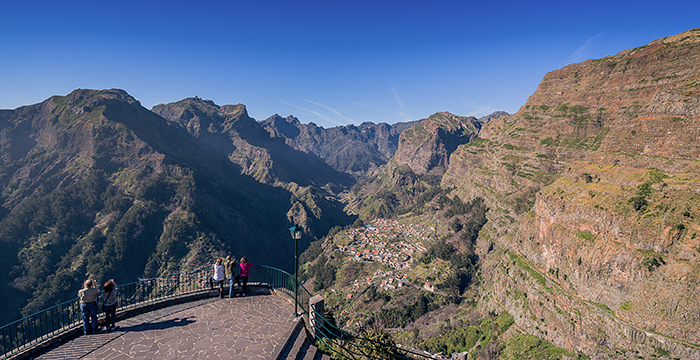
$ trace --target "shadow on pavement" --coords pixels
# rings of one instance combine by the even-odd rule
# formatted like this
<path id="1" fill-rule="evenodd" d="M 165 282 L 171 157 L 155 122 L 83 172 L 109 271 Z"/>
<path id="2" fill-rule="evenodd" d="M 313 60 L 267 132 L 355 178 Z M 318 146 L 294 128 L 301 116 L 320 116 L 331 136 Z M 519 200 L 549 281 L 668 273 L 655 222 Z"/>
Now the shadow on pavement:
<path id="1" fill-rule="evenodd" d="M 136 325 L 125 327 L 120 327 L 115 331 L 144 331 L 158 329 L 166 329 L 176 327 L 186 326 L 197 321 L 186 318 L 176 318 L 174 319 L 158 322 L 148 322 Z"/>

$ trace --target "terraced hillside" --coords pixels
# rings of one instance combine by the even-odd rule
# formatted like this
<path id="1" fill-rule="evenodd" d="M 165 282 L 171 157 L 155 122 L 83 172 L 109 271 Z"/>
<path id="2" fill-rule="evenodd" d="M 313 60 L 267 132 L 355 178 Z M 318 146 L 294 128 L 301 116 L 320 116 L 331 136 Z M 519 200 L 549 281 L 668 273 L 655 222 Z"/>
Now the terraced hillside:
<path id="1" fill-rule="evenodd" d="M 700 77 L 700 28 L 601 59 L 584 61 L 547 74 L 537 90 L 514 116 L 486 124 L 477 140 L 459 148 L 450 159 L 451 166 L 442 180 L 442 187 L 455 186 L 462 197 L 482 196 L 490 206 L 488 230 L 480 235 L 481 247 L 492 241 L 498 250 L 483 257 L 490 270 L 483 272 L 492 286 L 485 288 L 488 299 L 484 306 L 495 311 L 504 310 L 515 316 L 515 323 L 559 346 L 592 354 L 606 350 L 623 351 L 657 348 L 683 358 L 699 358 L 700 306 L 696 301 L 700 275 Z"/>

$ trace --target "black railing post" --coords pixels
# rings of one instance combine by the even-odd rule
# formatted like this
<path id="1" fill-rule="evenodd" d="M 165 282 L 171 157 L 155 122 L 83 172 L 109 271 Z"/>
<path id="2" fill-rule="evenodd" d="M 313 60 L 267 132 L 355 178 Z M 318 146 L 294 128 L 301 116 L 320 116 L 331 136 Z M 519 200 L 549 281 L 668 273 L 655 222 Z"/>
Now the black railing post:
<path id="1" fill-rule="evenodd" d="M 295 271 L 294 275 L 295 279 L 295 284 L 294 288 L 295 292 L 295 317 L 299 315 L 298 310 L 298 283 L 299 285 L 298 278 L 298 239 L 295 239 Z"/>

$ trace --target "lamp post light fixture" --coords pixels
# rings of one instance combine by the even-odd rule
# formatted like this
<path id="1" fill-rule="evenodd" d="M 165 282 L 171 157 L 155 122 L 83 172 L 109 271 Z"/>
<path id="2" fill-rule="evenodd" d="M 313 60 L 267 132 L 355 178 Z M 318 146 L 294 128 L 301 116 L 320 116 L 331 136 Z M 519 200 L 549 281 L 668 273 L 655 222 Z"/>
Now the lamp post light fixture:
<path id="1" fill-rule="evenodd" d="M 303 228 L 296 223 L 291 227 L 289 229 L 291 236 L 295 241 L 295 270 L 294 274 L 295 280 L 295 287 L 294 285 L 295 295 L 294 299 L 295 305 L 295 314 L 294 312 L 295 317 L 299 316 L 298 309 L 298 283 L 299 285 L 298 276 L 298 256 L 299 258 L 298 249 L 298 242 L 301 238 L 303 233 Z"/>

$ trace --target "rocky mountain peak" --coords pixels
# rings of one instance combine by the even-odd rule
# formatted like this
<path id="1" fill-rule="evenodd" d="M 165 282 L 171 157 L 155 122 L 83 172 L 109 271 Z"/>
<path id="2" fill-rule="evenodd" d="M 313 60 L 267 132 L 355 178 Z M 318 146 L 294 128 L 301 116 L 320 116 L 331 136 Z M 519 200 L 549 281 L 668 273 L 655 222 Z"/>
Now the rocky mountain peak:
<path id="1" fill-rule="evenodd" d="M 660 91 L 669 91 L 688 96 L 700 92 L 700 85 L 697 81 L 699 68 L 691 65 L 698 63 L 700 29 L 695 29 L 673 36 L 653 41 L 647 45 L 622 51 L 616 55 L 569 65 L 563 68 L 549 73 L 545 76 L 538 89 L 528 100 L 527 105 L 537 105 L 545 103 L 550 106 L 556 106 L 568 102 L 574 105 L 578 104 L 586 106 L 605 106 L 613 111 L 649 100 Z M 609 96 L 614 91 L 619 93 L 614 99 Z"/>
<path id="2" fill-rule="evenodd" d="M 140 106 L 140 102 L 135 99 L 125 91 L 120 89 L 99 90 L 83 89 L 77 89 L 65 96 L 54 96 L 42 103 L 47 107 L 44 112 L 51 111 L 66 111 L 75 114 L 82 114 L 96 109 L 102 106 L 119 103 L 124 104 Z M 54 121 L 58 118 L 54 117 Z"/>
<path id="3" fill-rule="evenodd" d="M 93 89 L 77 89 L 65 96 L 65 98 L 76 101 L 93 102 L 108 100 L 116 100 L 125 102 L 131 104 L 135 103 L 140 104 L 138 101 L 125 91 L 121 89 L 91 90 Z"/>
<path id="4" fill-rule="evenodd" d="M 470 117 L 458 116 L 445 111 L 443 112 L 439 112 L 432 115 L 422 123 L 425 128 L 430 131 L 433 132 L 440 130 L 450 133 L 454 133 L 461 129 L 465 129 L 469 131 L 474 131 L 479 128 L 475 125 L 477 119 L 474 117 Z"/>
<path id="5" fill-rule="evenodd" d="M 405 130 L 401 134 L 397 151 L 394 160 L 400 164 L 407 164 L 416 174 L 424 174 L 435 168 L 447 169 L 449 156 L 458 146 L 470 142 L 477 134 L 482 124 L 474 117 L 457 116 L 448 112 L 440 112 L 432 115 L 427 119 Z"/>
<path id="6" fill-rule="evenodd" d="M 209 100 L 204 100 L 198 97 L 194 97 L 181 100 L 177 102 L 166 104 L 160 104 L 153 107 L 152 111 L 161 116 L 170 122 L 175 123 L 184 128 L 192 134 L 198 137 L 206 133 L 212 134 L 229 132 L 233 129 L 237 129 L 243 131 L 248 131 L 259 132 L 260 128 L 256 121 L 249 116 L 245 105 L 241 104 L 220 106 Z"/>
<path id="7" fill-rule="evenodd" d="M 261 122 L 261 125 L 274 137 L 282 137 L 290 139 L 296 138 L 300 133 L 301 122 L 295 117 L 290 115 L 284 118 L 277 114 L 276 114 Z"/>
<path id="8" fill-rule="evenodd" d="M 507 112 L 503 111 L 496 111 L 490 114 L 479 118 L 478 121 L 482 123 L 482 124 L 494 119 L 499 119 L 504 117 L 511 116 L 511 114 Z"/>

